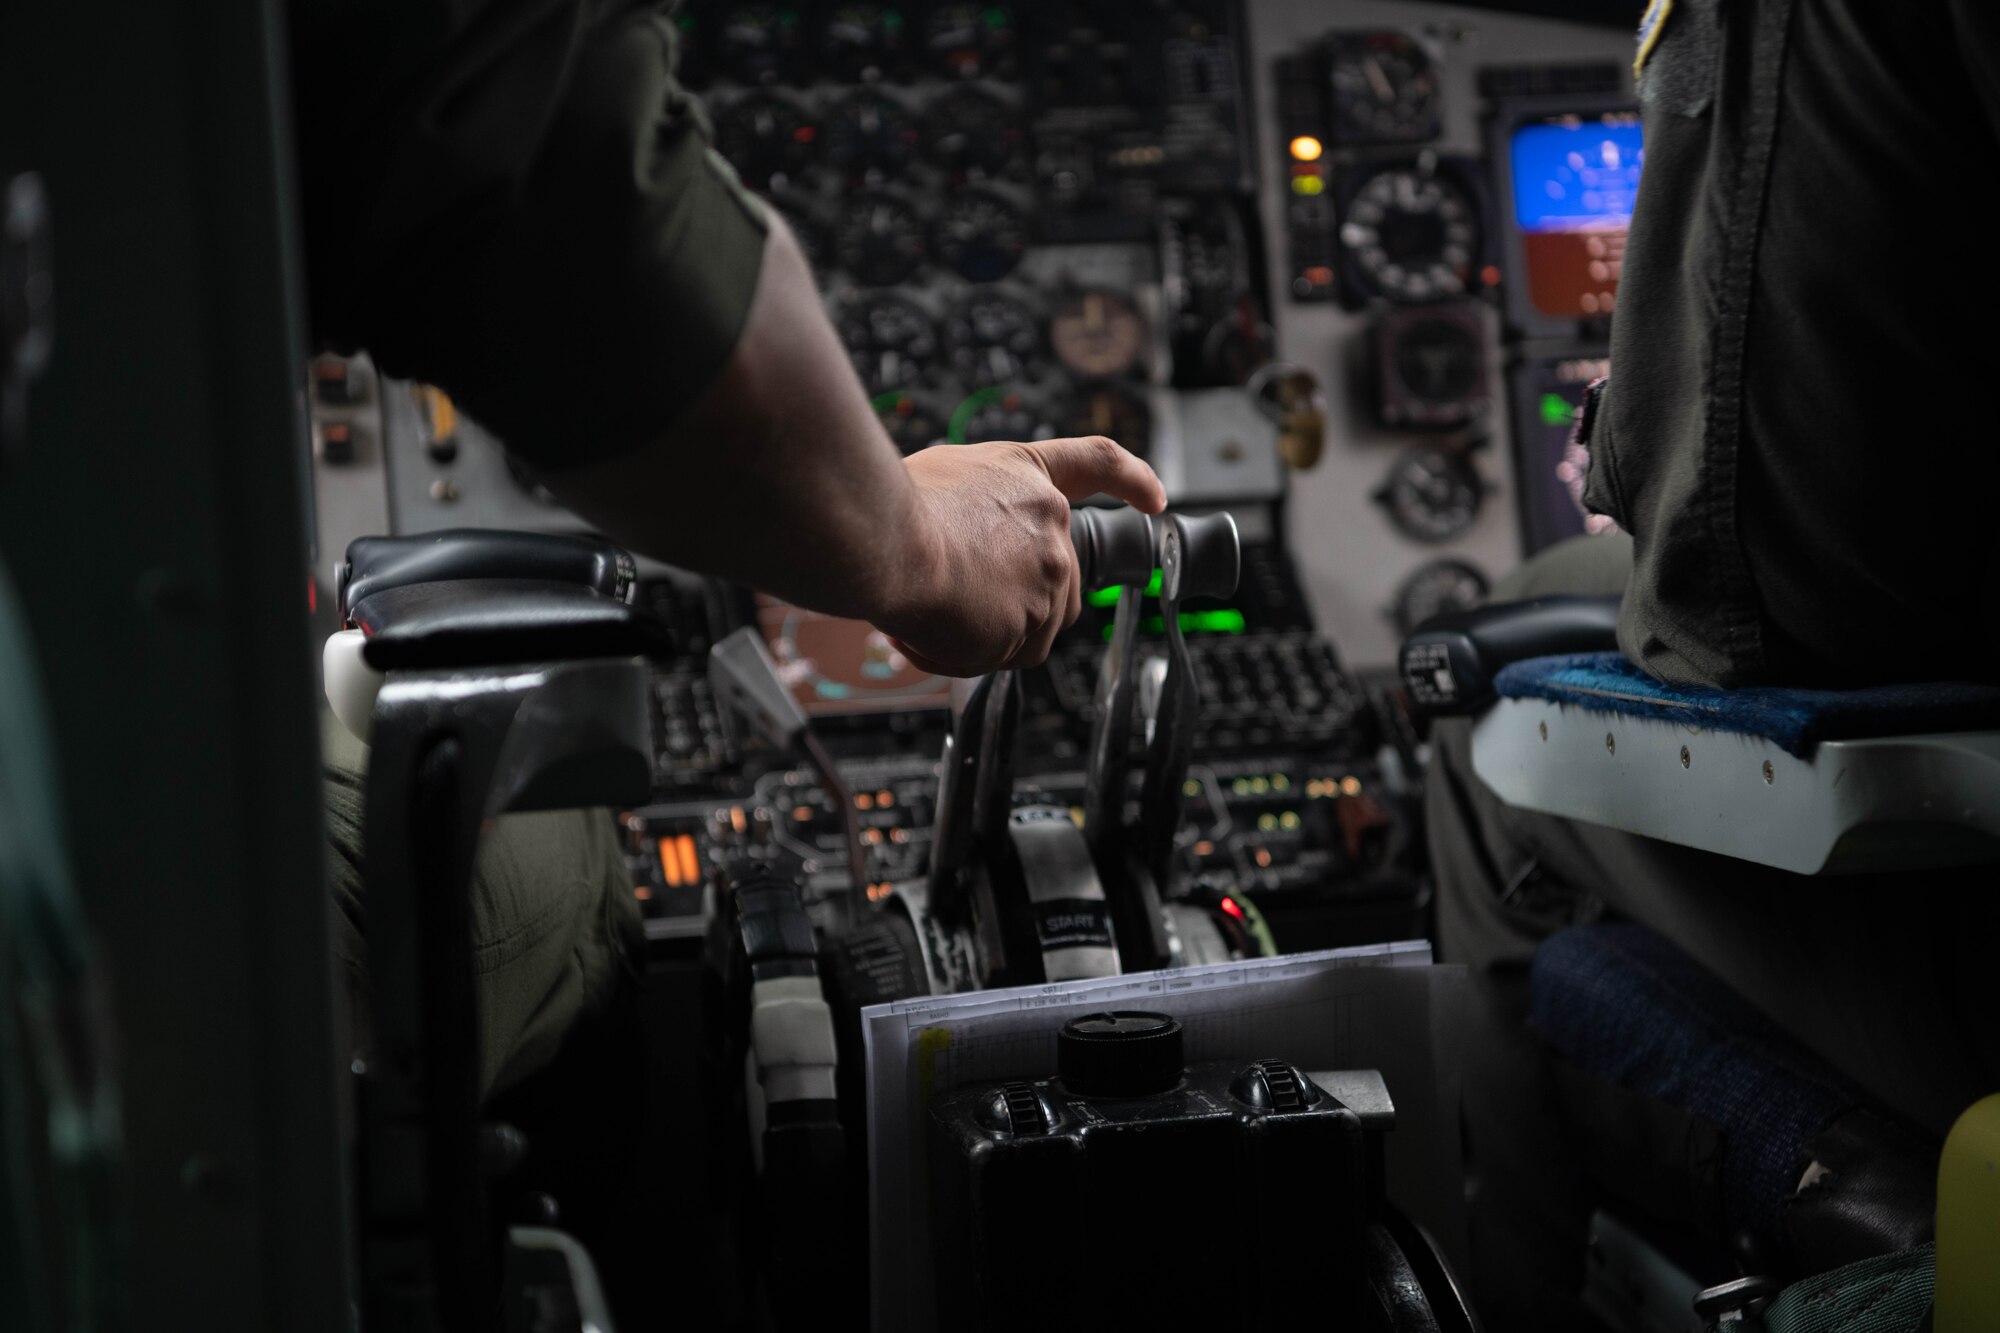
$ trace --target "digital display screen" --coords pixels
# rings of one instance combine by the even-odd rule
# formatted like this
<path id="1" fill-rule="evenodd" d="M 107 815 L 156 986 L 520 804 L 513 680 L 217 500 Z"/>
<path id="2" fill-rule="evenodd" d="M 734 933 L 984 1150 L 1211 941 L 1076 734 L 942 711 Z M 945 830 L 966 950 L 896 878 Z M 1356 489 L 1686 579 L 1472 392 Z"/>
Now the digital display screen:
<path id="1" fill-rule="evenodd" d="M 1592 115 L 1563 115 L 1520 125 L 1511 134 L 1509 153 L 1515 224 L 1521 235 L 1528 301 L 1535 311 L 1552 318 L 1602 318 L 1612 313 L 1644 157 L 1642 131 L 1637 113 L 1621 112 Z"/>
<path id="2" fill-rule="evenodd" d="M 759 594 L 755 599 L 759 628 L 777 664 L 781 676 L 809 717 L 890 713 L 949 708 L 950 680 L 918 669 L 898 652 L 889 637 L 866 623 L 807 611 Z"/>

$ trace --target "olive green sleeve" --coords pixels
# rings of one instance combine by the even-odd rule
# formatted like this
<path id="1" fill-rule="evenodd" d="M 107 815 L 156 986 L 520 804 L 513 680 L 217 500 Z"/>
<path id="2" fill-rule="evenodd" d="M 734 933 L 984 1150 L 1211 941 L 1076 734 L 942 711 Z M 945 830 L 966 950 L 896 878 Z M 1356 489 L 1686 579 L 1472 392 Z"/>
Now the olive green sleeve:
<path id="1" fill-rule="evenodd" d="M 469 894 L 472 966 L 477 1008 L 477 1068 L 482 1098 L 505 1089 L 552 1062 L 576 1024 L 608 1010 L 638 968 L 644 942 L 639 910 L 609 811 L 581 809 L 509 814 L 490 821 L 481 833 Z M 364 867 L 367 750 L 326 713 L 322 715 L 325 811 L 329 846 L 331 931 L 337 972 L 337 1019 L 352 1053 L 365 1056 L 372 1047 L 367 897 Z"/>
<path id="2" fill-rule="evenodd" d="M 709 126 L 697 100 L 675 82 L 675 25 L 662 7 L 626 8 L 549 0 L 490 0 L 458 24 L 398 19 L 407 34 L 434 28 L 431 59 L 398 58 L 395 68 L 370 79 L 329 67 L 331 43 L 353 52 L 356 9 L 337 14 L 344 24 L 309 22 L 333 0 L 321 0 L 295 43 L 314 326 L 332 344 L 367 347 L 387 373 L 437 383 L 530 463 L 550 469 L 601 460 L 657 437 L 721 371 L 743 328 L 760 270 L 767 215 L 709 146 Z M 417 15 L 437 7 L 410 0 Z"/>

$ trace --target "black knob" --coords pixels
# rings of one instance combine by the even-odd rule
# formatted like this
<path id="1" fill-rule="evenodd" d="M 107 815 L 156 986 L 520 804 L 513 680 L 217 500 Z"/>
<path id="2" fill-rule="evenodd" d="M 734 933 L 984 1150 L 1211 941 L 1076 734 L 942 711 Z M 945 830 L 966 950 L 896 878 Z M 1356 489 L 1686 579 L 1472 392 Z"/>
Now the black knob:
<path id="1" fill-rule="evenodd" d="M 1240 537 L 1233 517 L 1225 511 L 1197 518 L 1176 514 L 1166 516 L 1161 538 L 1162 595 L 1174 599 L 1193 597 L 1228 597 L 1235 592 L 1240 578 L 1241 555 Z"/>
<path id="2" fill-rule="evenodd" d="M 1048 1132 L 1051 1119 L 1046 1106 L 1034 1087 L 1026 1083 L 1014 1082 L 1005 1085 L 990 1095 L 980 1107 L 978 1118 L 988 1129 L 1021 1136 L 1038 1135 Z"/>
<path id="3" fill-rule="evenodd" d="M 1231 1092 L 1239 1100 L 1259 1110 L 1270 1112 L 1283 1112 L 1297 1110 L 1313 1105 L 1320 1099 L 1318 1089 L 1292 1066 L 1280 1060 L 1261 1060 L 1245 1069 L 1232 1081 Z"/>
<path id="4" fill-rule="evenodd" d="M 1127 506 L 1114 509 L 1076 509 L 1071 512 L 1071 533 L 1078 555 L 1084 588 L 1091 589 L 1148 582 L 1154 567 L 1154 535 L 1151 520 L 1144 514 Z"/>
<path id="5" fill-rule="evenodd" d="M 1184 1067 L 1182 1025 L 1168 1015 L 1139 1011 L 1114 1011 L 1069 1020 L 1058 1033 L 1057 1068 L 1063 1083 L 1072 1092 L 1086 1097 L 1131 1098 L 1153 1095 L 1172 1089 L 1181 1079 Z"/>

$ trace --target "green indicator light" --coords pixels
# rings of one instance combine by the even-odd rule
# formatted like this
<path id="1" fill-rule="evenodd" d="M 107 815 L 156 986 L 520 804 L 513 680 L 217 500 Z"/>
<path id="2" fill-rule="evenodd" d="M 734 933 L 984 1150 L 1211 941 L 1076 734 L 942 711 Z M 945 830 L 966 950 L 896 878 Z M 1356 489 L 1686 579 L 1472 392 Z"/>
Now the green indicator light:
<path id="1" fill-rule="evenodd" d="M 961 445 L 967 443 L 966 432 L 973 417 L 987 405 L 1004 397 L 1008 390 L 1003 386 L 994 386 L 976 391 L 963 400 L 952 413 L 947 426 L 946 442 Z"/>
<path id="2" fill-rule="evenodd" d="M 1542 423 L 1553 428 L 1567 426 L 1573 423 L 1575 409 L 1562 395 L 1555 393 L 1546 393 L 1541 397 L 1539 409 Z"/>
<path id="3" fill-rule="evenodd" d="M 1233 608 L 1180 613 L 1181 629 L 1207 633 L 1242 634 L 1245 630 L 1246 622 L 1242 613 Z"/>
<path id="4" fill-rule="evenodd" d="M 984 14 L 984 21 L 989 28 L 996 29 L 1002 29 L 1008 25 L 1009 17 L 1006 10 L 998 7 L 987 8 Z"/>
<path id="5" fill-rule="evenodd" d="M 778 19 L 781 26 L 789 28 L 798 26 L 800 20 L 798 12 L 791 9 L 785 9 L 780 12 Z"/>
<path id="6" fill-rule="evenodd" d="M 1287 830 L 1294 830 L 1300 827 L 1300 817 L 1296 812 L 1286 811 L 1281 814 L 1279 821 L 1281 827 Z"/>
<path id="7" fill-rule="evenodd" d="M 904 23 L 904 19 L 901 13 L 895 10 L 889 10 L 882 15 L 882 24 L 885 29 L 893 32 L 901 29 Z"/>
<path id="8" fill-rule="evenodd" d="M 1270 786 L 1273 791 L 1283 792 L 1289 789 L 1291 785 L 1289 778 L 1283 773 L 1271 775 Z"/>
<path id="9" fill-rule="evenodd" d="M 1246 621 L 1242 612 L 1232 607 L 1180 613 L 1179 619 L 1182 632 L 1240 635 L 1246 632 Z M 1165 628 L 1164 618 L 1157 614 L 1145 617 L 1140 628 L 1145 632 L 1154 634 L 1163 633 Z M 1104 625 L 1101 630 L 1101 638 L 1108 643 L 1113 635 L 1114 625 Z"/>
<path id="10" fill-rule="evenodd" d="M 1088 604 L 1094 607 L 1110 607 L 1115 605 L 1121 591 L 1120 587 L 1115 586 L 1088 592 L 1085 596 Z M 1143 595 L 1158 597 L 1162 584 L 1162 572 L 1156 568 L 1143 591 Z"/>
<path id="11" fill-rule="evenodd" d="M 1270 813 L 1264 813 L 1258 817 L 1257 825 L 1260 831 L 1270 832 L 1276 829 L 1278 822 L 1276 816 Z"/>

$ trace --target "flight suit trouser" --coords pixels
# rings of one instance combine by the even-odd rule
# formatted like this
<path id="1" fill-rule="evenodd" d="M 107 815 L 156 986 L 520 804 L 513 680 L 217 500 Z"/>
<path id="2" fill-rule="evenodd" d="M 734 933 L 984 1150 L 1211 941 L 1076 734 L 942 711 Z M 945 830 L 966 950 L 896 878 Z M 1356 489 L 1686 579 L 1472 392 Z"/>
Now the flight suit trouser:
<path id="1" fill-rule="evenodd" d="M 604 809 L 507 814 L 489 822 L 480 839 L 471 891 L 474 973 L 478 1004 L 478 1067 L 482 1096 L 491 1096 L 552 1062 L 578 1024 L 607 1010 L 629 977 L 636 977 L 643 944 L 638 907 L 611 817 Z M 356 1053 L 368 1050 L 369 981 L 362 851 L 367 749 L 327 715 L 322 728 L 334 953 L 340 970 L 336 994 L 343 1026 Z"/>
<path id="2" fill-rule="evenodd" d="M 1579 1327 L 1569 1295 L 1579 1287 L 1594 1187 L 1579 1168 L 1578 1138 L 1591 1127 L 1569 1122 L 1550 1061 L 1526 1029 L 1529 966 L 1539 942 L 1564 926 L 1606 918 L 1634 919 L 1658 931 L 1885 1106 L 1941 1139 L 1960 1110 L 2000 1087 L 2000 875 L 1992 866 L 1945 872 L 1805 877 L 1618 831 L 1506 807 L 1471 771 L 1469 721 L 1453 718 L 1434 727 L 1426 800 L 1441 959 L 1471 969 L 1474 1029 L 1466 1042 L 1465 1123 L 1474 1180 L 1470 1217 L 1473 1287 L 1492 1327 Z M 1538 555 L 1495 586 L 1494 602 L 1560 593 L 1622 593 L 1632 563 L 1630 539 L 1613 534 L 1572 539 Z"/>

